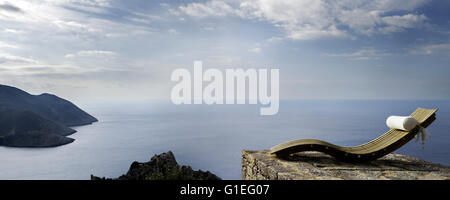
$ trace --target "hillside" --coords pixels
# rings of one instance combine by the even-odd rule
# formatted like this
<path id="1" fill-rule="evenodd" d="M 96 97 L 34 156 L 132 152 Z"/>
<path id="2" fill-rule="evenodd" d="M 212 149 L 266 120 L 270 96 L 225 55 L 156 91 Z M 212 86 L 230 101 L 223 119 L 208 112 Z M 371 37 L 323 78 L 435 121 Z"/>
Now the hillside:
<path id="1" fill-rule="evenodd" d="M 4 85 L 0 85 L 0 104 L 1 104 L 10 108 L 32 111 L 48 119 L 58 122 L 67 126 L 77 126 L 90 124 L 98 121 L 97 119 L 82 110 L 72 103 L 64 99 L 58 97 L 54 95 L 45 93 L 40 95 L 32 95 L 28 93 L 17 88 Z"/>
<path id="2" fill-rule="evenodd" d="M 70 102 L 54 95 L 49 94 L 33 95 L 21 90 L 10 86 L 0 85 L 0 145 L 15 147 L 50 147 L 62 145 L 70 143 L 75 140 L 66 136 L 77 132 L 68 126 L 88 125 L 98 120 L 82 110 Z"/>

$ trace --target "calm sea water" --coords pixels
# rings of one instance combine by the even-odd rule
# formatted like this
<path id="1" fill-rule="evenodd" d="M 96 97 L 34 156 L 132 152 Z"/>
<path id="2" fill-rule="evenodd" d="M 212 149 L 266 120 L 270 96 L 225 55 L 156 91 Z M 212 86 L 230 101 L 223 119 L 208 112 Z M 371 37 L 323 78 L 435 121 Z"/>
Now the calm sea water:
<path id="1" fill-rule="evenodd" d="M 98 118 L 100 122 L 88 126 L 76 127 L 77 132 L 71 136 L 76 142 L 55 148 L 18 148 L 0 147 L 0 179 L 89 179 L 91 173 L 98 176 L 117 177 L 126 172 L 133 161 L 148 161 L 153 155 L 172 150 L 180 164 L 189 165 L 196 169 L 208 170 L 225 179 L 241 179 L 241 150 L 246 149 L 256 150 L 269 148 L 280 143 L 295 139 L 306 138 L 315 138 L 346 146 L 355 145 L 367 142 L 388 130 L 384 120 L 390 115 L 408 115 L 418 107 L 439 108 L 437 119 L 428 129 L 431 134 L 423 150 L 420 144 L 412 141 L 396 152 L 406 154 L 434 162 L 450 165 L 450 101 L 368 101 L 364 100 L 350 101 L 303 100 L 301 101 L 281 101 L 278 115 L 270 116 L 259 116 L 259 106 L 255 105 L 190 105 L 178 106 L 167 103 L 127 104 L 88 104 L 80 106 L 86 111 Z"/>

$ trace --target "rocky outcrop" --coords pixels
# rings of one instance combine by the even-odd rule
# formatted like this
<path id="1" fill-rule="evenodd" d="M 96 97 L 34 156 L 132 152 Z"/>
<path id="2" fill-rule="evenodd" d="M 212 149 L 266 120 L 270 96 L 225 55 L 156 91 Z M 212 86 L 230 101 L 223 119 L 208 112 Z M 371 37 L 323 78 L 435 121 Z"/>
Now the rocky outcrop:
<path id="1" fill-rule="evenodd" d="M 242 179 L 253 180 L 312 180 L 323 179 L 328 180 L 332 179 L 345 180 L 415 180 L 419 179 L 434 180 L 450 180 L 450 167 L 432 163 L 408 156 L 397 154 L 389 154 L 377 160 L 367 163 L 349 163 L 341 162 L 325 154 L 317 152 L 305 152 L 294 154 L 285 158 L 280 158 L 270 155 L 267 150 L 255 151 L 244 150 L 242 153 Z"/>
<path id="2" fill-rule="evenodd" d="M 195 171 L 189 166 L 179 166 L 172 152 L 170 151 L 168 152 L 153 156 L 149 162 L 140 163 L 138 162 L 133 162 L 130 167 L 129 171 L 115 180 L 220 180 L 220 178 L 213 174 L 208 171 L 205 172 L 200 170 Z M 105 180 L 108 178 L 102 178 L 91 175 L 91 180 Z"/>

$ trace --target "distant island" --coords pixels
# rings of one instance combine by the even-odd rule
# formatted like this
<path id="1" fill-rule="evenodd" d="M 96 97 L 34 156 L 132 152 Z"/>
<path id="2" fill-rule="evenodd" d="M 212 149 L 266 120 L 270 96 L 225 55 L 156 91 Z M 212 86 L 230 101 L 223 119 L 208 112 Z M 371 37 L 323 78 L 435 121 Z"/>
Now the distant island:
<path id="1" fill-rule="evenodd" d="M 99 121 L 97 119 L 79 108 L 71 102 L 51 94 L 46 93 L 39 95 L 32 95 L 24 91 L 14 87 L 4 85 L 0 85 L 0 145 L 14 147 L 52 147 L 70 143 L 75 140 L 66 136 L 76 133 L 76 131 L 68 127 L 86 125 Z"/>

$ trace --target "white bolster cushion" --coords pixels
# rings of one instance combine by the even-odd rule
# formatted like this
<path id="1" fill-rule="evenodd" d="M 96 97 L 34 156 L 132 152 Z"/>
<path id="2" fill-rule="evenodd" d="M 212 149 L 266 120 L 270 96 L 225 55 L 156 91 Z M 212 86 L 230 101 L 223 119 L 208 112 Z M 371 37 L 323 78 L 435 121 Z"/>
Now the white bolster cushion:
<path id="1" fill-rule="evenodd" d="M 389 128 L 393 129 L 397 129 L 407 131 L 409 131 L 413 129 L 419 124 L 416 119 L 410 116 L 391 116 L 387 118 L 386 123 Z"/>

